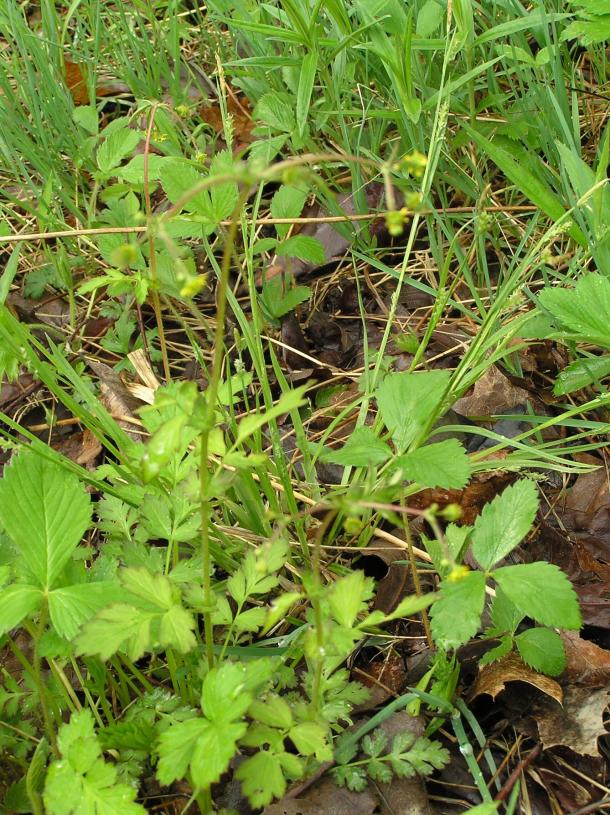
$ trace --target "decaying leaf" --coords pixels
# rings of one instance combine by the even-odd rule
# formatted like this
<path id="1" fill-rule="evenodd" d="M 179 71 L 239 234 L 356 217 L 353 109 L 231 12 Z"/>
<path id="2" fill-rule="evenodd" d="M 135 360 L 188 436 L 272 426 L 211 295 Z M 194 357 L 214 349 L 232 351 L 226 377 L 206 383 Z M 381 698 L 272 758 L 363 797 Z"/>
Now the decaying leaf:
<path id="1" fill-rule="evenodd" d="M 486 693 L 494 699 L 506 688 L 508 682 L 518 681 L 527 683 L 535 687 L 543 693 L 560 703 L 563 698 L 563 692 L 561 686 L 554 680 L 537 672 L 525 665 L 517 654 L 512 653 L 498 661 L 484 666 L 480 669 L 471 694 L 471 699 Z"/>
<path id="2" fill-rule="evenodd" d="M 340 258 L 351 245 L 353 238 L 342 233 L 341 226 L 335 223 L 324 223 L 305 224 L 299 234 L 311 236 L 321 243 L 324 250 L 324 263 L 328 263 L 334 259 Z M 316 264 L 294 258 L 277 257 L 275 264 L 267 270 L 265 277 L 268 280 L 283 272 L 288 271 L 296 277 L 316 268 Z M 367 185 L 365 192 L 367 205 L 370 210 L 379 207 L 383 196 L 383 185 L 373 182 Z M 340 211 L 347 216 L 355 215 L 356 211 L 355 197 L 349 193 L 344 193 L 337 197 L 336 203 Z M 309 217 L 324 217 L 328 213 L 319 206 L 308 213 Z M 345 221 L 353 226 L 357 225 L 357 221 Z"/>
<path id="3" fill-rule="evenodd" d="M 541 701 L 535 717 L 542 742 L 546 749 L 558 745 L 563 745 L 582 755 L 599 756 L 597 738 L 607 733 L 603 720 L 603 715 L 610 701 L 610 692 L 607 687 L 598 690 L 569 686 L 565 691 L 563 706 L 549 699 Z"/>
<path id="4" fill-rule="evenodd" d="M 117 372 L 107 365 L 94 360 L 89 360 L 89 365 L 97 376 L 99 380 L 101 401 L 104 406 L 121 427 L 136 441 L 141 441 L 143 437 L 138 430 L 139 422 L 135 417 L 135 413 L 142 405 L 142 401 L 134 396 L 126 386 Z"/>
<path id="5" fill-rule="evenodd" d="M 66 59 L 64 61 L 64 76 L 66 84 L 72 96 L 75 105 L 85 105 L 89 104 L 89 97 L 86 72 L 87 68 L 86 63 L 76 63 Z M 107 80 L 100 80 L 96 82 L 95 95 L 98 98 L 120 93 L 130 93 L 130 88 L 126 84 L 115 81 Z"/>
<path id="6" fill-rule="evenodd" d="M 598 687 L 610 687 L 610 651 L 602 648 L 592 642 L 583 639 L 576 631 L 566 631 L 561 633 L 567 657 L 567 675 L 570 681 L 578 685 L 591 688 Z"/>
<path id="7" fill-rule="evenodd" d="M 507 412 L 511 409 L 521 405 L 525 405 L 531 398 L 529 392 L 513 384 L 509 378 L 496 366 L 492 365 L 476 383 L 470 392 L 459 399 L 453 406 L 454 411 L 463 416 L 485 416 Z"/>
<path id="8" fill-rule="evenodd" d="M 396 697 L 402 693 L 407 681 L 407 674 L 404 657 L 393 648 L 380 658 L 365 664 L 361 667 L 355 666 L 351 672 L 352 678 L 356 680 L 369 689 L 369 696 L 367 700 L 356 708 L 355 712 L 359 713 L 374 709 L 388 700 Z"/>

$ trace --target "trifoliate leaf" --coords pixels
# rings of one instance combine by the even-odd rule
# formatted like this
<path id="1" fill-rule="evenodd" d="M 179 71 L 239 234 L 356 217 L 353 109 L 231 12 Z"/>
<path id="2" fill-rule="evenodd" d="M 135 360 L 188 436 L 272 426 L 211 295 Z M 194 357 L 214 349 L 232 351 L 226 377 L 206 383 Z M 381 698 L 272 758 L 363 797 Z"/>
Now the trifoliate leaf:
<path id="1" fill-rule="evenodd" d="M 527 665 L 542 673 L 552 676 L 558 676 L 563 672 L 566 666 L 566 658 L 564 646 L 560 636 L 554 631 L 548 628 L 531 628 L 516 636 L 515 640 L 520 656 Z"/>
<path id="2" fill-rule="evenodd" d="M 334 450 L 326 449 L 320 458 L 324 461 L 344 466 L 366 467 L 380 465 L 386 462 L 391 456 L 391 449 L 384 441 L 379 438 L 372 428 L 366 426 L 355 429 L 342 448 Z"/>
<path id="3" fill-rule="evenodd" d="M 432 621 L 432 630 L 435 642 L 445 649 L 454 649 L 468 642 L 477 632 L 480 626 L 485 596 L 485 576 L 482 572 L 472 571 L 453 581 L 448 578 L 441 583 L 441 597 L 432 606 L 430 610 Z"/>
<path id="4" fill-rule="evenodd" d="M 539 293 L 539 301 L 545 311 L 550 313 L 557 326 L 567 330 L 585 341 L 596 342 L 604 347 L 610 348 L 610 326 L 606 317 L 610 312 L 610 280 L 602 274 L 590 273 L 581 277 L 573 288 L 564 288 L 546 287 Z"/>
<path id="5" fill-rule="evenodd" d="M 94 731 L 93 717 L 89 710 L 85 709 L 72 715 L 70 722 L 59 729 L 58 744 L 63 759 L 51 763 L 47 774 L 44 791 L 45 808 L 49 815 L 107 815 L 116 813 L 122 815 L 145 815 L 146 810 L 134 801 L 136 789 L 129 785 L 117 782 L 117 768 L 101 759 L 101 748 Z"/>
<path id="6" fill-rule="evenodd" d="M 11 539 L 27 569 L 40 587 L 48 589 L 53 587 L 78 545 L 91 521 L 91 504 L 90 497 L 76 476 L 68 472 L 58 464 L 45 459 L 29 450 L 25 450 L 15 457 L 5 469 L 0 484 L 0 524 Z"/>
<path id="7" fill-rule="evenodd" d="M 398 457 L 393 464 L 402 470 L 406 478 L 419 484 L 424 487 L 450 489 L 459 489 L 465 486 L 471 474 L 471 464 L 463 446 L 457 439 L 448 439 L 442 442 L 426 445 L 404 455 Z"/>
<path id="8" fill-rule="evenodd" d="M 16 584 L 3 588 L 0 592 L 0 636 L 19 625 L 24 619 L 38 609 L 42 602 L 43 594 L 40 588 L 24 584 Z"/>
<path id="9" fill-rule="evenodd" d="M 203 718 L 189 720 L 172 725 L 160 736 L 158 749 L 160 758 L 157 767 L 157 776 L 160 782 L 167 785 L 178 779 L 183 778 L 189 768 L 194 785 L 200 788 L 206 788 L 218 781 L 226 770 L 237 749 L 237 740 L 246 732 L 247 726 L 245 722 L 213 722 Z"/>
<path id="10" fill-rule="evenodd" d="M 576 594 L 567 576 L 555 565 L 545 562 L 535 563 L 504 567 L 494 571 L 493 577 L 511 602 L 525 615 L 544 625 L 561 628 L 576 630 L 583 624 Z"/>
<path id="11" fill-rule="evenodd" d="M 344 626 L 351 627 L 355 621 L 358 613 L 366 608 L 366 601 L 372 597 L 373 589 L 373 581 L 365 576 L 364 572 L 357 570 L 335 582 L 331 588 L 328 597 L 332 614 L 335 620 Z"/>
<path id="12" fill-rule="evenodd" d="M 382 420 L 388 429 L 399 452 L 404 451 L 416 438 L 440 404 L 448 387 L 451 375 L 448 371 L 437 370 L 418 373 L 394 373 L 387 375 L 377 390 L 376 397 Z"/>
<path id="13" fill-rule="evenodd" d="M 234 776 L 241 782 L 242 789 L 252 806 L 257 809 L 267 805 L 275 798 L 281 798 L 286 790 L 286 783 L 279 758 L 269 751 L 261 750 L 241 763 Z"/>
<path id="14" fill-rule="evenodd" d="M 301 755 L 306 756 L 321 754 L 327 751 L 328 747 L 327 732 L 326 728 L 314 722 L 303 722 L 296 725 L 291 728 L 288 735 Z"/>
<path id="15" fill-rule="evenodd" d="M 472 533 L 472 553 L 482 568 L 488 570 L 516 547 L 530 530 L 538 508 L 538 494 L 534 483 L 527 479 L 522 479 L 507 488 L 489 503 L 485 505 L 482 511 L 475 521 Z"/>

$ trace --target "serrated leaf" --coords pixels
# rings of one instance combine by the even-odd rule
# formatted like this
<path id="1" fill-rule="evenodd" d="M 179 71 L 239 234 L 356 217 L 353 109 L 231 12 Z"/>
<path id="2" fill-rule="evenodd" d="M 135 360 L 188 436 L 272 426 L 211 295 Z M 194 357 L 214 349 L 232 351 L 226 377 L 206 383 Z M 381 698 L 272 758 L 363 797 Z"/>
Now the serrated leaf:
<path id="1" fill-rule="evenodd" d="M 77 653 L 93 656 L 97 655 L 103 660 L 107 660 L 120 650 L 124 650 L 133 661 L 141 658 L 151 644 L 151 623 L 156 614 L 147 612 L 125 603 L 118 603 L 104 609 L 92 620 L 87 623 L 75 641 Z"/>
<path id="2" fill-rule="evenodd" d="M 168 158 L 163 164 L 159 172 L 161 184 L 169 200 L 175 205 L 182 197 L 203 181 L 205 177 L 189 162 L 185 159 L 179 158 Z M 212 222 L 212 207 L 209 190 L 203 190 L 190 199 L 183 207 L 188 211 L 201 215 Z"/>
<path id="3" fill-rule="evenodd" d="M 346 627 L 351 627 L 355 621 L 359 612 L 365 609 L 367 600 L 372 597 L 373 587 L 372 579 L 366 577 L 363 571 L 357 570 L 335 582 L 331 588 L 328 597 L 329 604 L 333 616 L 337 622 Z"/>
<path id="4" fill-rule="evenodd" d="M 174 648 L 179 652 L 184 654 L 194 649 L 198 643 L 194 632 L 196 625 L 193 615 L 179 604 L 173 604 L 161 617 L 159 623 L 159 645 L 168 648 Z"/>
<path id="5" fill-rule="evenodd" d="M 531 528 L 538 508 L 538 494 L 534 483 L 528 479 L 523 479 L 510 486 L 485 506 L 475 522 L 471 537 L 472 543 L 472 553 L 483 569 L 488 570 L 496 563 L 502 559 L 520 543 Z"/>
<path id="6" fill-rule="evenodd" d="M 360 467 L 381 465 L 391 457 L 391 449 L 384 441 L 380 439 L 371 427 L 364 426 L 354 430 L 343 447 L 337 450 L 325 450 L 320 458 L 325 461 L 344 466 L 351 466 Z"/>
<path id="7" fill-rule="evenodd" d="M 490 664 L 501 659 L 505 656 L 510 653 L 513 647 L 513 640 L 511 636 L 506 636 L 500 640 L 500 643 L 495 647 L 486 652 L 479 660 L 479 665 L 482 666 Z"/>
<path id="8" fill-rule="evenodd" d="M 301 755 L 308 756 L 322 753 L 326 751 L 328 747 L 327 738 L 327 732 L 324 727 L 314 722 L 303 722 L 293 726 L 290 730 L 288 735 Z"/>
<path id="9" fill-rule="evenodd" d="M 244 715 L 252 701 L 252 695 L 245 691 L 246 669 L 242 664 L 226 662 L 219 667 L 208 672 L 203 682 L 201 698 L 201 706 L 207 718 L 220 723 L 234 721 Z"/>
<path id="10" fill-rule="evenodd" d="M 610 374 L 610 354 L 598 357 L 577 359 L 561 371 L 557 378 L 552 392 L 558 396 L 567 394 L 583 388 L 593 383 L 598 383 Z"/>
<path id="11" fill-rule="evenodd" d="M 53 589 L 48 594 L 49 614 L 52 623 L 57 633 L 66 639 L 74 637 L 84 623 L 90 619 L 102 608 L 118 600 L 120 596 L 120 588 L 116 584 L 108 582 L 82 584 Z"/>
<path id="12" fill-rule="evenodd" d="M 255 699 L 252 703 L 248 710 L 248 715 L 256 722 L 271 726 L 275 728 L 286 729 L 290 728 L 293 723 L 293 718 L 290 706 L 284 699 L 276 694 L 270 694 L 263 699 Z"/>
<path id="13" fill-rule="evenodd" d="M 167 785 L 185 776 L 189 768 L 193 783 L 199 788 L 204 789 L 218 781 L 227 768 L 237 749 L 237 741 L 246 731 L 246 723 L 222 723 L 212 722 L 207 719 L 199 718 L 180 722 L 169 727 L 161 736 L 158 743 L 159 759 L 157 766 L 157 777 L 161 783 Z"/>
<path id="14" fill-rule="evenodd" d="M 267 805 L 275 798 L 282 798 L 286 789 L 286 783 L 280 762 L 276 756 L 267 750 L 261 750 L 240 764 L 234 775 L 241 783 L 241 787 L 253 808 L 258 809 Z"/>
<path id="15" fill-rule="evenodd" d="M 471 472 L 470 461 L 462 444 L 456 439 L 448 439 L 441 442 L 426 445 L 399 457 L 392 463 L 402 470 L 406 478 L 419 484 L 423 487 L 450 489 L 459 489 L 465 486 L 469 479 Z"/>
<path id="16" fill-rule="evenodd" d="M 68 472 L 59 465 L 41 457 L 29 450 L 24 450 L 11 461 L 0 480 L 0 523 L 15 545 L 25 565 L 40 587 L 48 589 L 53 587 L 83 536 L 91 521 L 91 506 L 90 497 L 76 476 Z"/>
<path id="17" fill-rule="evenodd" d="M 521 613 L 507 596 L 500 586 L 498 585 L 491 609 L 491 616 L 494 626 L 498 631 L 514 633 L 525 615 Z"/>
<path id="18" fill-rule="evenodd" d="M 282 185 L 275 193 L 272 198 L 270 206 L 270 211 L 271 217 L 275 219 L 296 218 L 300 216 L 308 194 L 307 188 L 290 185 Z M 275 227 L 277 233 L 280 238 L 285 237 L 290 228 L 290 224 L 276 224 Z"/>
<path id="19" fill-rule="evenodd" d="M 567 576 L 554 564 L 542 562 L 504 567 L 494 571 L 493 576 L 497 583 L 516 607 L 525 615 L 544 625 L 574 630 L 578 630 L 583 624 L 576 594 Z"/>
<path id="20" fill-rule="evenodd" d="M 97 164 L 100 171 L 106 176 L 123 161 L 137 146 L 141 139 L 141 135 L 139 131 L 128 128 L 122 128 L 107 136 L 97 151 Z"/>
<path id="21" fill-rule="evenodd" d="M 93 717 L 88 709 L 73 714 L 69 723 L 60 728 L 58 743 L 63 758 L 50 764 L 45 783 L 44 794 L 45 811 L 50 815 L 135 815 L 145 815 L 146 809 L 134 801 L 137 790 L 132 786 L 117 781 L 117 767 L 101 759 L 101 749 L 94 732 Z"/>
<path id="22" fill-rule="evenodd" d="M 610 349 L 610 325 L 606 317 L 610 312 L 610 279 L 594 272 L 581 277 L 574 288 L 546 288 L 541 291 L 538 297 L 540 303 L 545 310 L 550 313 L 556 323 L 586 341 L 594 342 Z"/>
<path id="23" fill-rule="evenodd" d="M 263 95 L 257 102 L 254 112 L 254 117 L 276 130 L 291 133 L 295 126 L 295 116 L 292 107 L 284 97 L 282 97 L 275 92 L 270 92 Z"/>
<path id="24" fill-rule="evenodd" d="M 38 609 L 43 599 L 43 594 L 40 588 L 24 584 L 14 584 L 0 590 L 0 637 L 17 626 L 28 616 Z"/>
<path id="25" fill-rule="evenodd" d="M 144 154 L 138 154 L 124 166 L 117 169 L 116 173 L 117 177 L 134 184 L 143 184 L 144 180 Z M 168 157 L 153 154 L 149 154 L 148 159 L 148 173 L 149 181 L 158 180 L 163 166 L 169 160 Z"/>
<path id="26" fill-rule="evenodd" d="M 566 656 L 563 642 L 556 632 L 548 628 L 531 628 L 518 635 L 515 640 L 520 656 L 527 665 L 542 673 L 552 676 L 559 676 L 566 668 Z"/>
<path id="27" fill-rule="evenodd" d="M 375 394 L 382 420 L 388 429 L 399 452 L 403 451 L 414 441 L 428 421 L 430 416 L 439 406 L 449 385 L 451 375 L 448 371 L 438 370 L 419 373 L 394 373 L 386 376 Z"/>
<path id="28" fill-rule="evenodd" d="M 485 596 L 485 575 L 478 571 L 471 571 L 456 581 L 444 580 L 441 585 L 441 597 L 431 606 L 430 613 L 432 620 L 432 631 L 435 642 L 445 649 L 454 649 L 468 642 L 477 632 L 480 626 Z"/>
<path id="29" fill-rule="evenodd" d="M 324 247 L 318 239 L 307 235 L 299 234 L 290 237 L 278 244 L 275 251 L 278 256 L 293 257 L 316 266 L 323 265 L 326 261 L 326 257 Z"/>

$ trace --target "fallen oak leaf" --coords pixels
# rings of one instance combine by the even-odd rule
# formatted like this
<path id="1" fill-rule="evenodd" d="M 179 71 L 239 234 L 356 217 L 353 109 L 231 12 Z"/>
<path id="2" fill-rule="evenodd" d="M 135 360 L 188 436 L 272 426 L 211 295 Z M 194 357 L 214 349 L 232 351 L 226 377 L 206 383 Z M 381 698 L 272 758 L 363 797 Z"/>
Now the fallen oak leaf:
<path id="1" fill-rule="evenodd" d="M 593 688 L 610 686 L 610 651 L 602 648 L 594 643 L 584 639 L 576 631 L 563 631 L 560 635 L 564 643 L 567 660 L 566 675 L 572 683 L 585 687 Z"/>
<path id="2" fill-rule="evenodd" d="M 565 690 L 563 705 L 549 699 L 542 700 L 538 707 L 535 718 L 541 740 L 545 749 L 559 745 L 565 746 L 581 755 L 600 756 L 596 740 L 607 733 L 602 716 L 610 701 L 610 691 L 606 688 L 594 690 L 569 685 Z"/>
<path id="3" fill-rule="evenodd" d="M 499 693 L 505 690 L 508 682 L 520 681 L 532 685 L 561 705 L 563 697 L 563 691 L 560 685 L 552 679 L 529 668 L 516 653 L 510 653 L 502 659 L 488 665 L 481 667 L 470 695 L 471 700 L 485 693 L 495 699 Z"/>

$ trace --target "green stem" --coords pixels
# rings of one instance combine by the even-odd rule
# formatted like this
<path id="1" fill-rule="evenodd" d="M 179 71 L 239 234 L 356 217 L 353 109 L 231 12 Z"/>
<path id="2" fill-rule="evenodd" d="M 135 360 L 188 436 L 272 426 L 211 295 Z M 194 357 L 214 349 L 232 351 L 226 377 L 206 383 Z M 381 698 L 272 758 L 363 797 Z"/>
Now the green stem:
<path id="1" fill-rule="evenodd" d="M 317 717 L 318 716 L 321 704 L 321 687 L 324 658 L 324 649 L 325 641 L 324 622 L 320 600 L 322 585 L 320 573 L 321 549 L 321 543 L 329 527 L 335 518 L 337 513 L 334 509 L 327 513 L 316 534 L 311 560 L 312 570 L 312 591 L 310 597 L 314 614 L 314 623 L 316 635 L 316 652 L 314 671 L 314 677 L 312 687 L 311 706 Z"/>
<path id="2" fill-rule="evenodd" d="M 203 616 L 206 653 L 209 667 L 213 667 L 214 659 L 213 623 L 211 611 L 213 603 L 211 579 L 211 564 L 209 529 L 210 519 L 210 475 L 208 467 L 209 435 L 214 426 L 216 405 L 224 357 L 224 339 L 227 297 L 231 259 L 239 222 L 239 216 L 249 197 L 249 190 L 245 190 L 241 194 L 233 212 L 230 225 L 227 232 L 221 265 L 216 302 L 217 310 L 211 375 L 206 394 L 204 425 L 200 435 L 200 494 L 202 575 L 203 602 L 206 609 Z"/>
<path id="3" fill-rule="evenodd" d="M 33 665 L 34 675 L 34 679 L 38 692 L 45 730 L 49 743 L 55 756 L 59 757 L 59 753 L 56 736 L 55 725 L 51 711 L 47 690 L 42 673 L 42 659 L 40 655 L 40 641 L 44 633 L 48 617 L 48 606 L 45 598 L 43 601 L 39 622 L 36 630 L 33 634 L 34 644 Z"/>

